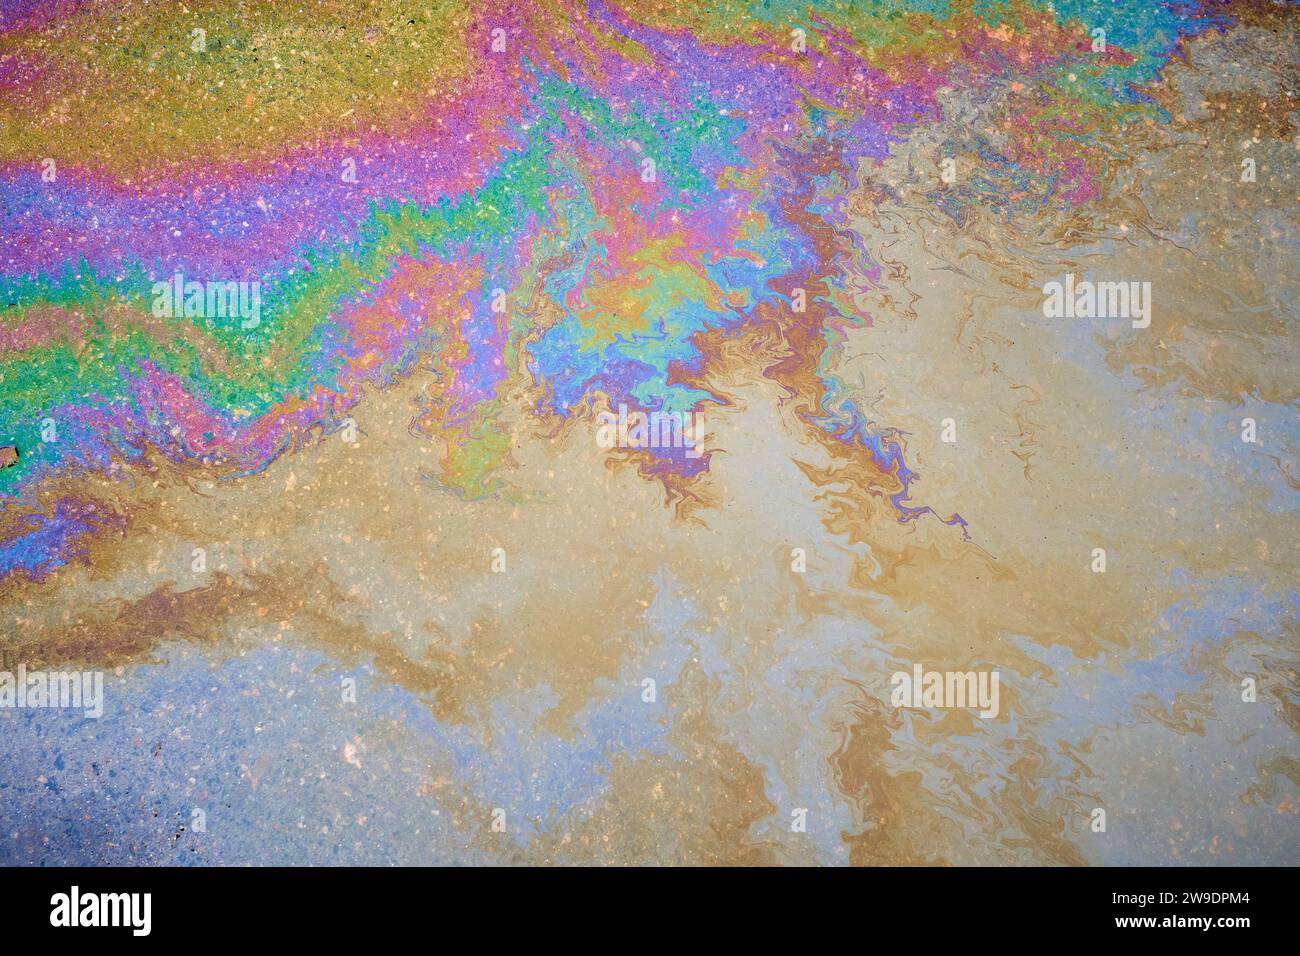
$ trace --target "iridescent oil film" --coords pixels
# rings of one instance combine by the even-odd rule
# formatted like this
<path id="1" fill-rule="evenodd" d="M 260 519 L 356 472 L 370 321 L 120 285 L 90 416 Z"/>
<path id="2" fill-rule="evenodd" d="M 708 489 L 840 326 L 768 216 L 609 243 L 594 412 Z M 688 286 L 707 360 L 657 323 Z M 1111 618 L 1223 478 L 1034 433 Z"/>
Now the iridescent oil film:
<path id="1" fill-rule="evenodd" d="M 421 0 L 2 0 L 0 27 L 0 865 L 1293 865 L 1300 862 L 1299 506 L 1300 5 L 1259 0 Z"/>

